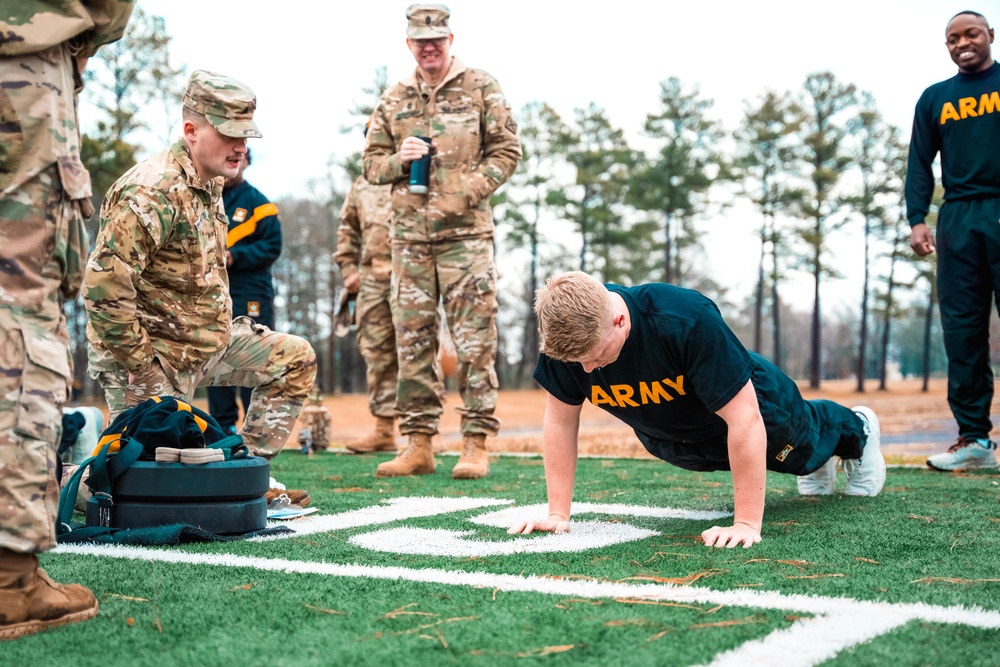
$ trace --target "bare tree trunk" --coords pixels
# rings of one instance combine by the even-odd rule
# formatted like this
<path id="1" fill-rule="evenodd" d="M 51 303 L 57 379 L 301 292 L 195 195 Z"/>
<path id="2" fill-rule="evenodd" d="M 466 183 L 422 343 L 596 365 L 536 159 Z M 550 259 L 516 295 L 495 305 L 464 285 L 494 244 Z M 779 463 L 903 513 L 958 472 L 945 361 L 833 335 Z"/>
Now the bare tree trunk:
<path id="1" fill-rule="evenodd" d="M 519 362 L 516 367 L 515 388 L 524 388 L 524 384 L 530 379 L 538 354 L 537 327 L 535 323 L 534 312 L 530 305 L 530 299 L 525 298 L 525 302 L 529 304 L 525 316 Z M 529 287 L 530 294 L 534 293 L 533 289 Z"/>
<path id="2" fill-rule="evenodd" d="M 930 287 L 928 302 L 925 317 L 923 355 L 923 381 L 921 391 L 925 393 L 929 391 L 930 360 L 931 334 L 933 315 L 933 309 L 936 299 L 936 291 L 933 278 L 929 279 Z"/>
<path id="3" fill-rule="evenodd" d="M 767 240 L 767 217 L 765 213 L 762 223 L 760 237 L 761 244 L 758 271 L 758 277 L 755 294 L 754 315 L 754 337 L 753 348 L 754 352 L 760 354 L 762 345 L 762 331 L 763 301 L 765 274 L 766 244 Z"/>
<path id="4" fill-rule="evenodd" d="M 664 253 L 665 251 L 664 264 L 664 282 L 672 284 L 674 280 L 672 260 L 673 251 L 672 242 L 672 233 L 673 215 L 672 211 L 666 211 L 665 224 Z"/>
<path id="5" fill-rule="evenodd" d="M 534 296 L 538 287 L 538 262 L 539 247 L 537 230 L 542 202 L 539 194 L 534 202 L 535 220 L 530 238 L 530 255 L 528 292 L 526 301 L 527 307 L 524 330 L 522 339 L 521 358 L 517 366 L 516 378 L 515 382 L 517 388 L 523 388 L 524 377 L 526 373 L 531 373 L 539 350 L 538 341 L 537 323 L 533 307 Z"/>
<path id="6" fill-rule="evenodd" d="M 772 237 L 772 274 L 771 278 L 772 298 L 772 331 L 773 357 L 772 361 L 779 370 L 783 368 L 781 337 L 781 326 L 780 315 L 781 305 L 779 293 L 779 278 L 778 261 L 776 253 L 777 246 Z"/>
<path id="7" fill-rule="evenodd" d="M 883 391 L 887 390 L 887 365 L 891 323 L 894 304 L 894 292 L 895 286 L 894 273 L 897 256 L 894 250 L 890 260 L 890 265 L 887 282 L 887 287 L 885 303 L 885 313 L 884 324 L 881 343 L 879 376 L 880 380 L 879 386 L 879 390 Z"/>
<path id="8" fill-rule="evenodd" d="M 887 286 L 886 303 L 886 309 L 881 346 L 879 378 L 880 376 L 879 390 L 883 391 L 887 390 L 887 363 L 891 324 L 892 320 L 894 280 L 893 270 L 891 267 Z"/>
<path id="9" fill-rule="evenodd" d="M 581 203 L 580 216 L 581 245 L 580 256 L 580 271 L 587 272 L 587 263 L 586 261 L 588 249 L 588 229 L 586 209 L 586 203 L 589 199 L 590 195 L 590 191 L 585 189 L 583 198 Z"/>
<path id="10" fill-rule="evenodd" d="M 337 301 L 336 296 L 336 273 L 334 269 L 335 263 L 331 261 L 328 279 L 329 301 L 329 312 L 330 330 L 328 336 L 325 368 L 321 369 L 323 372 L 321 384 L 321 389 L 326 392 L 331 393 L 335 390 L 335 359 L 337 347 L 337 340 L 334 332 L 335 328 L 335 312 Z"/>
<path id="11" fill-rule="evenodd" d="M 820 386 L 821 348 L 821 331 L 820 298 L 821 265 L 820 248 L 817 242 L 814 260 L 814 304 L 811 321 L 811 348 L 810 371 L 810 387 L 817 390 Z"/>
<path id="12" fill-rule="evenodd" d="M 864 394 L 865 388 L 864 384 L 866 365 L 866 357 L 869 289 L 870 273 L 870 263 L 869 259 L 870 247 L 870 222 L 867 215 L 865 221 L 864 240 L 865 244 L 864 255 L 864 266 L 863 287 L 861 309 L 861 318 L 859 332 L 859 343 L 856 392 Z"/>
<path id="13" fill-rule="evenodd" d="M 68 403 L 73 402 L 85 396 L 87 368 L 88 358 L 87 360 L 86 317 L 83 302 L 79 299 L 64 304 L 64 311 L 66 319 L 67 331 L 71 341 L 73 370 L 72 387 Z"/>

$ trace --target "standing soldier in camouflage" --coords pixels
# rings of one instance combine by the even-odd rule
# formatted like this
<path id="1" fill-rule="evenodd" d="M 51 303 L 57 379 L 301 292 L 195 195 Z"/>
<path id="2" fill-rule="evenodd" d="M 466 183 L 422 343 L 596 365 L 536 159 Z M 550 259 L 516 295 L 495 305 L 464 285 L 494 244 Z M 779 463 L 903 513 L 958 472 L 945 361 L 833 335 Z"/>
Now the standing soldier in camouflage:
<path id="1" fill-rule="evenodd" d="M 247 86 L 231 78 L 205 71 L 192 73 L 183 100 L 183 136 L 169 148 L 134 166 L 111 187 L 102 206 L 97 244 L 87 264 L 83 288 L 87 311 L 90 373 L 104 388 L 112 421 L 121 411 L 157 394 L 189 399 L 198 386 L 235 386 L 255 388 L 242 428 L 242 437 L 255 455 L 271 458 L 284 446 L 316 374 L 316 356 L 307 340 L 274 331 L 243 316 L 233 320 L 226 265 L 228 224 L 222 203 L 223 181 L 236 176 L 247 151 L 247 139 L 262 136 L 253 120 L 256 98 Z"/>
<path id="2" fill-rule="evenodd" d="M 364 175 L 371 183 L 392 184 L 393 227 L 392 234 L 392 304 L 400 364 L 396 401 L 401 433 L 408 436 L 408 446 L 393 460 L 380 464 L 377 471 L 378 477 L 433 473 L 435 464 L 430 437 L 437 433 L 442 404 L 434 386 L 438 331 L 437 305 L 440 299 L 457 352 L 459 390 L 465 407 L 460 408 L 463 448 L 452 477 L 460 479 L 481 478 L 489 472 L 484 438 L 498 432 L 499 422 L 493 415 L 498 386 L 495 370 L 497 294 L 493 247 L 494 224 L 488 197 L 513 174 L 522 154 L 515 120 L 497 81 L 484 71 L 469 68 L 449 54 L 453 38 L 448 22 L 450 10 L 442 5 L 411 5 L 407 10 L 407 44 L 417 63 L 414 73 L 384 93 L 373 115 L 364 156 Z M 411 191 L 408 183 L 411 164 L 430 152 L 432 156 L 428 191 L 422 195 Z M 419 137 L 430 138 L 431 146 Z"/>
<path id="3" fill-rule="evenodd" d="M 338 247 L 334 258 L 342 271 L 345 291 L 356 295 L 357 340 L 360 352 L 365 362 L 369 409 L 377 419 L 374 434 L 345 446 L 352 453 L 395 451 L 396 390 L 398 369 L 396 338 L 390 307 L 391 277 L 391 252 L 389 239 L 392 210 L 390 185 L 372 185 L 361 176 L 355 180 L 340 212 L 341 223 L 338 229 Z M 444 392 L 443 381 L 435 351 L 435 391 L 441 396 Z"/>
<path id="4" fill-rule="evenodd" d="M 355 307 L 358 346 L 366 365 L 369 410 L 376 418 L 375 432 L 366 438 L 346 445 L 348 450 L 357 453 L 395 450 L 395 404 L 398 364 L 396 352 L 396 342 L 389 301 L 391 269 L 389 230 L 391 215 L 391 185 L 371 185 L 360 175 L 353 183 L 340 212 L 340 224 L 337 231 L 338 243 L 335 259 L 342 272 L 345 291 L 358 295 Z"/>
<path id="5" fill-rule="evenodd" d="M 83 221 L 92 214 L 90 177 L 81 161 L 75 94 L 82 88 L 81 74 L 89 57 L 101 46 L 121 38 L 135 3 L 110 0 L 68 0 L 59 4 L 22 0 L 5 3 L 0 22 L 0 640 L 17 638 L 50 627 L 92 618 L 99 611 L 96 599 L 85 586 L 56 584 L 40 569 L 36 554 L 55 547 L 55 522 L 59 491 L 55 475 L 56 446 L 61 436 L 61 411 L 71 383 L 69 344 L 62 307 L 63 299 L 77 298 L 88 241 Z"/>

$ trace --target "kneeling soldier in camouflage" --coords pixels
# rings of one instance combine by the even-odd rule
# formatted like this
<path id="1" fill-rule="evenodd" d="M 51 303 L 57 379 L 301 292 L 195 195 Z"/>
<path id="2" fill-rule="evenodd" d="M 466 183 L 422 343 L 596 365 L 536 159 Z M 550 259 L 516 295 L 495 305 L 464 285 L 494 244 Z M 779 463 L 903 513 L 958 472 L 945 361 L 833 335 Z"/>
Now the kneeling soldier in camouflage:
<path id="1" fill-rule="evenodd" d="M 273 331 L 243 316 L 233 320 L 226 265 L 227 221 L 221 199 L 223 181 L 236 175 L 247 150 L 247 139 L 262 136 L 253 120 L 257 98 L 245 84 L 213 72 L 193 72 L 183 99 L 183 137 L 172 146 L 133 167 L 111 187 L 102 206 L 98 238 L 84 275 L 84 299 L 89 318 L 88 329 L 90 374 L 104 387 L 112 421 L 119 412 L 157 394 L 189 398 L 198 386 L 238 386 L 255 388 L 241 431 L 253 454 L 271 459 L 283 448 L 316 375 L 316 357 L 310 344 L 301 338 Z"/>

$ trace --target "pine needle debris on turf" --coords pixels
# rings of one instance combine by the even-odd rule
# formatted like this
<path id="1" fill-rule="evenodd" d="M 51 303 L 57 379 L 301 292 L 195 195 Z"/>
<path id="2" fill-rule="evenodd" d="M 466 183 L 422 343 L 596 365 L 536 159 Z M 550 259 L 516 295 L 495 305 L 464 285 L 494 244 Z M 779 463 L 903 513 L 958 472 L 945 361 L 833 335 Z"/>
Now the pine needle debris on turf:
<path id="1" fill-rule="evenodd" d="M 56 580 L 85 582 L 102 600 L 98 618 L 10 643 L 0 648 L 2 664 L 63 665 L 68 654 L 79 667 L 126 667 L 167 664 L 230 665 L 234 663 L 320 665 L 332 654 L 343 664 L 435 664 L 445 662 L 492 667 L 544 657 L 554 665 L 608 665 L 627 655 L 630 666 L 751 664 L 761 656 L 790 667 L 891 663 L 905 667 L 931 664 L 994 667 L 996 631 L 1000 628 L 1000 531 L 996 531 L 996 470 L 954 476 L 916 469 L 891 469 L 892 484 L 876 499 L 836 495 L 807 501 L 798 498 L 793 478 L 769 474 L 764 539 L 752 556 L 702 546 L 699 532 L 724 519 L 684 518 L 659 512 L 664 507 L 720 513 L 731 511 L 731 482 L 728 473 L 685 474 L 656 461 L 583 459 L 579 463 L 577 500 L 592 492 L 615 498 L 614 514 L 576 514 L 577 526 L 635 527 L 643 538 L 589 548 L 581 530 L 555 552 L 533 552 L 535 542 L 475 519 L 498 508 L 544 504 L 545 490 L 540 460 L 497 460 L 488 479 L 457 488 L 447 474 L 370 483 L 373 465 L 389 456 L 355 457 L 326 454 L 275 459 L 274 471 L 286 484 L 309 489 L 325 523 L 289 539 L 134 550 L 79 547 L 43 554 L 43 564 Z M 384 527 L 433 529 L 471 547 L 461 556 L 401 553 L 351 540 Z M 221 632 L 219 620 L 234 618 L 254 633 Z M 475 555 L 482 544 L 517 546 L 487 558 Z M 108 653 L 127 628 L 129 651 Z"/>

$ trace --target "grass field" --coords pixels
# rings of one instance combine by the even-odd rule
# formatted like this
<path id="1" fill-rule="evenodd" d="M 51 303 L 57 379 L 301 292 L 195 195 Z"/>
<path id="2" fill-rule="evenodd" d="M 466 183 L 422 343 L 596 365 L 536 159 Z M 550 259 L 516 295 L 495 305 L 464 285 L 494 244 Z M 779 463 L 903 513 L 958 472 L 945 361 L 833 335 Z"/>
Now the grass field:
<path id="1" fill-rule="evenodd" d="M 273 473 L 288 486 L 309 489 L 320 512 L 290 524 L 300 531 L 291 538 L 146 549 L 87 546 L 62 547 L 43 556 L 43 564 L 57 580 L 86 582 L 100 599 L 101 613 L 95 620 L 0 644 L 0 665 L 93 665 L 103 667 L 147 665 L 679 665 L 999 665 L 1000 656 L 1000 473 L 943 474 L 916 468 L 891 468 L 885 489 L 878 498 L 798 498 L 793 477 L 770 475 L 763 542 L 751 549 L 707 549 L 697 535 L 731 510 L 730 475 L 689 473 L 652 460 L 586 458 L 579 463 L 573 531 L 567 535 L 508 536 L 505 527 L 545 498 L 543 470 L 538 457 L 497 457 L 488 479 L 453 483 L 448 473 L 455 458 L 441 456 L 435 476 L 376 480 L 374 465 L 387 457 L 356 457 L 327 453 L 306 457 L 288 450 L 274 462 Z"/>

